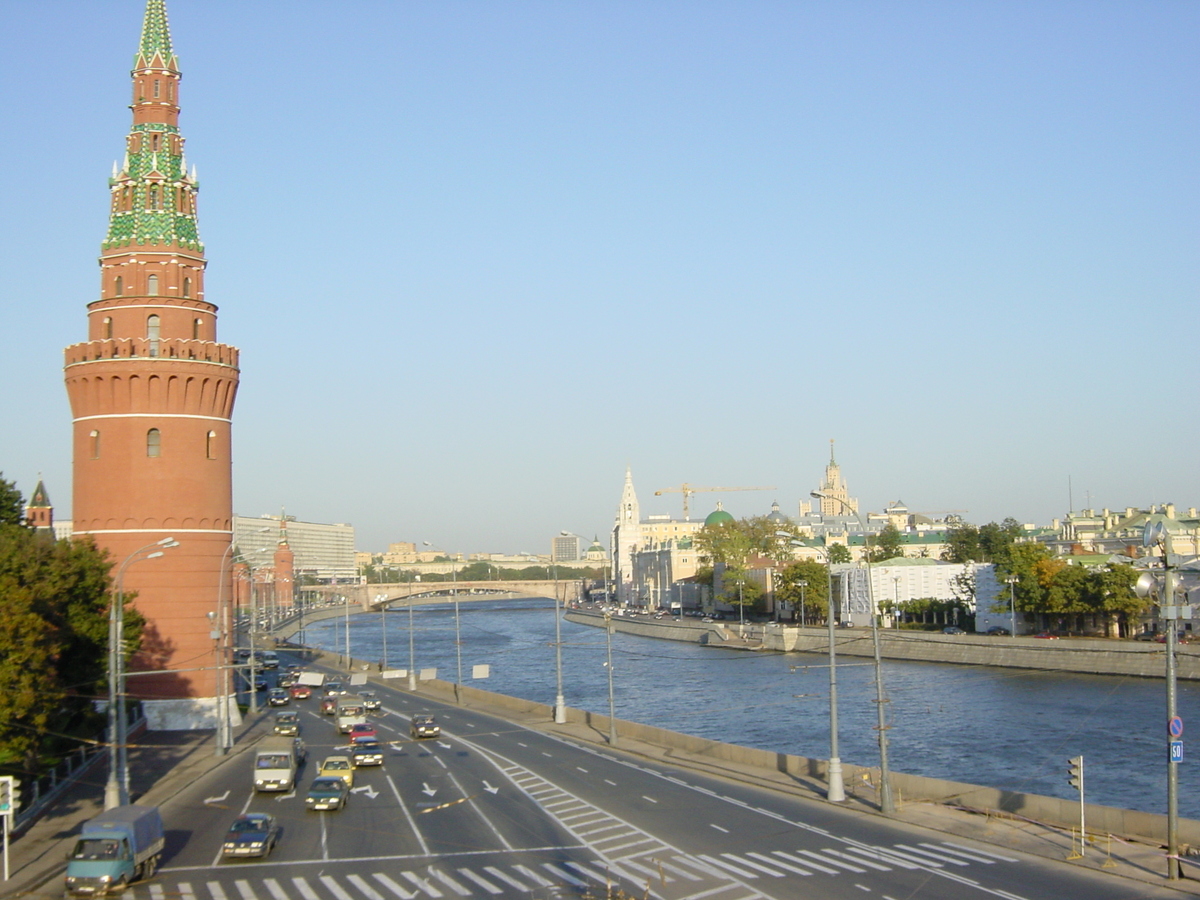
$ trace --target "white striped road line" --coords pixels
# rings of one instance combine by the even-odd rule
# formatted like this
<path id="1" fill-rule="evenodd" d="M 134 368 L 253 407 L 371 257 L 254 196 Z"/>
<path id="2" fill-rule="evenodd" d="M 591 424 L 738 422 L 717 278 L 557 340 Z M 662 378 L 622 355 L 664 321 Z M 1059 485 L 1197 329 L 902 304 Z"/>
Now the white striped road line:
<path id="1" fill-rule="evenodd" d="M 576 827 L 580 825 L 587 825 L 593 822 L 601 822 L 607 820 L 607 814 L 594 809 L 594 818 L 590 821 L 585 821 L 578 823 Z"/>
<path id="2" fill-rule="evenodd" d="M 510 886 L 522 891 L 527 891 L 531 888 L 508 875 L 498 868 L 494 866 L 484 866 L 484 871 Z"/>
<path id="3" fill-rule="evenodd" d="M 732 853 L 723 853 L 722 857 L 728 859 L 764 873 L 773 877 L 784 877 L 783 873 L 776 868 L 771 868 L 738 856 Z"/>
<path id="4" fill-rule="evenodd" d="M 971 848 L 951 842 L 944 842 L 945 847 L 952 847 L 964 850 L 969 850 L 973 853 L 992 858 L 996 860 L 1010 862 L 1020 862 L 1017 858 L 1009 857 L 994 853 L 990 851 L 977 848 Z"/>
<path id="5" fill-rule="evenodd" d="M 259 900 L 247 880 L 240 879 L 235 881 L 235 886 L 239 892 L 243 900 Z"/>
<path id="6" fill-rule="evenodd" d="M 579 863 L 568 860 L 563 864 L 601 884 L 608 884 L 611 879 L 603 873 L 599 873 Z"/>
<path id="7" fill-rule="evenodd" d="M 289 900 L 288 896 L 283 890 L 276 879 L 272 878 L 265 878 L 263 882 L 264 885 L 274 900 Z"/>
<path id="8" fill-rule="evenodd" d="M 698 858 L 720 869 L 727 870 L 740 877 L 751 879 L 757 879 L 759 876 L 749 871 L 738 868 L 718 858 L 703 854 L 699 854 Z"/>
<path id="9" fill-rule="evenodd" d="M 723 833 L 729 834 L 728 829 L 722 827 L 716 824 L 710 823 L 710 827 Z"/>
<path id="10" fill-rule="evenodd" d="M 681 856 L 674 856 L 675 861 L 681 864 L 690 866 L 705 875 L 710 877 L 727 878 L 727 873 L 706 864 L 699 860 L 689 856 Z"/>
<path id="11" fill-rule="evenodd" d="M 578 888 L 587 888 L 586 882 L 581 881 L 563 869 L 551 863 L 543 863 L 542 867 L 554 875 L 561 880 L 566 882 L 572 886 Z"/>
<path id="12" fill-rule="evenodd" d="M 842 857 L 842 854 L 835 850 L 828 849 L 823 851 L 824 855 L 819 855 L 815 852 L 804 850 L 797 850 L 798 853 L 808 858 L 819 860 L 842 869 L 857 873 L 863 873 L 868 870 L 829 856 Z M 887 867 L 881 867 L 873 863 L 868 864 L 864 864 L 883 871 L 887 871 Z M 823 869 L 829 874 L 841 874 L 835 870 Z M 863 862 L 856 859 L 855 862 Z"/>
<path id="13" fill-rule="evenodd" d="M 615 846 L 605 846 L 602 851 L 606 854 L 612 854 L 633 847 L 649 845 L 653 847 L 661 846 L 660 842 L 656 839 L 643 834 L 636 840 L 631 841 Z M 602 844 L 606 844 L 608 840 L 614 840 L 619 839 L 625 835 L 614 835 L 608 839 L 594 843 L 597 845 Z M 626 854 L 627 857 L 636 855 L 637 854 Z"/>
<path id="14" fill-rule="evenodd" d="M 749 890 L 746 886 L 736 882 L 728 881 L 724 884 L 708 890 L 689 895 L 681 900 L 703 900 L 703 898 L 713 897 L 719 894 L 728 892 L 737 888 Z M 767 900 L 762 894 L 752 891 L 743 895 L 733 898 L 733 900 Z"/>
<path id="15" fill-rule="evenodd" d="M 910 870 L 918 869 L 922 866 L 915 865 L 900 856 L 888 855 L 863 847 L 850 845 L 843 848 L 842 852 L 830 849 L 825 852 L 840 856 L 874 868 L 880 868 L 877 864 L 869 862 L 863 857 L 887 864 L 892 867 L 897 867 Z"/>
<path id="16" fill-rule="evenodd" d="M 443 896 L 442 892 L 422 878 L 411 871 L 403 871 L 401 875 L 430 896 L 435 898 L 439 898 Z"/>
<path id="17" fill-rule="evenodd" d="M 653 862 L 659 866 L 664 870 L 687 880 L 694 881 L 700 881 L 701 879 L 687 870 L 676 866 L 665 860 L 653 858 Z"/>
<path id="18" fill-rule="evenodd" d="M 302 877 L 294 877 L 292 880 L 297 889 L 305 900 L 321 900 L 315 892 L 309 885 L 306 879 Z"/>
<path id="19" fill-rule="evenodd" d="M 348 881 L 352 884 L 369 900 L 384 900 L 381 894 L 376 891 L 360 876 L 356 874 L 350 874 L 346 876 Z"/>
<path id="20" fill-rule="evenodd" d="M 469 869 L 465 868 L 459 868 L 458 871 L 460 875 L 476 884 L 492 894 L 504 893 L 501 889 L 479 876 Z"/>
<path id="21" fill-rule="evenodd" d="M 964 851 L 951 849 L 943 845 L 928 843 L 922 843 L 917 846 L 932 848 L 931 849 L 941 854 L 948 854 L 954 858 L 964 858 L 972 861 L 990 865 L 997 863 L 996 859 L 985 857 Z"/>
<path id="22" fill-rule="evenodd" d="M 432 866 L 428 870 L 433 877 L 440 881 L 447 887 L 459 895 L 465 897 L 471 895 L 471 891 L 455 880 L 451 876 Z"/>
<path id="23" fill-rule="evenodd" d="M 625 868 L 642 874 L 651 881 L 657 880 L 665 884 L 675 880 L 666 876 L 664 872 L 655 870 L 647 866 L 642 865 L 632 859 L 627 858 L 620 861 Z"/>
<path id="24" fill-rule="evenodd" d="M 338 900 L 354 900 L 345 890 L 344 891 L 332 876 L 326 875 L 322 875 L 318 878 L 334 896 Z"/>
<path id="25" fill-rule="evenodd" d="M 403 900 L 411 900 L 418 895 L 409 891 L 391 879 L 388 875 L 381 873 L 374 873 L 372 877 L 384 887 Z"/>
<path id="26" fill-rule="evenodd" d="M 902 850 L 915 854 L 917 859 L 928 858 L 940 862 L 946 862 L 960 866 L 968 866 L 969 863 L 960 859 L 939 854 L 935 854 L 906 844 L 897 844 L 896 847 Z"/>
<path id="27" fill-rule="evenodd" d="M 771 864 L 796 874 L 804 876 L 810 876 L 812 872 L 773 859 L 763 854 L 755 852 L 748 852 L 748 856 Z"/>
<path id="28" fill-rule="evenodd" d="M 214 900 L 228 900 L 227 896 L 219 882 L 209 881 L 206 885 L 213 899 Z"/>
<path id="29" fill-rule="evenodd" d="M 612 823 L 600 828 L 591 829 L 586 831 L 578 830 L 577 835 L 589 837 L 605 831 L 609 831 L 620 828 L 629 829 L 625 822 L 613 822 L 605 813 L 604 820 Z"/>
<path id="30" fill-rule="evenodd" d="M 942 868 L 942 864 L 933 860 L 924 858 L 920 856 L 915 857 L 900 850 L 894 849 L 890 847 L 876 846 L 873 849 L 884 855 L 908 861 L 922 867 Z"/>
<path id="31" fill-rule="evenodd" d="M 187 882 L 181 882 L 178 886 L 180 897 L 184 900 L 195 900 L 195 895 L 191 884 Z"/>
<path id="32" fill-rule="evenodd" d="M 813 854 L 814 857 L 823 862 L 817 862 L 807 859 L 801 859 L 796 856 L 784 851 L 772 851 L 772 855 L 797 864 L 821 871 L 827 874 L 840 874 L 837 870 L 821 864 L 827 860 Z"/>
<path id="33" fill-rule="evenodd" d="M 163 886 L 158 883 L 149 885 L 151 900 L 163 900 L 165 895 Z"/>
<path id="34" fill-rule="evenodd" d="M 531 869 L 521 864 L 514 864 L 512 868 L 533 882 L 536 886 L 543 887 L 549 887 L 553 886 L 553 882 L 548 881 L 543 878 L 537 873 Z"/>

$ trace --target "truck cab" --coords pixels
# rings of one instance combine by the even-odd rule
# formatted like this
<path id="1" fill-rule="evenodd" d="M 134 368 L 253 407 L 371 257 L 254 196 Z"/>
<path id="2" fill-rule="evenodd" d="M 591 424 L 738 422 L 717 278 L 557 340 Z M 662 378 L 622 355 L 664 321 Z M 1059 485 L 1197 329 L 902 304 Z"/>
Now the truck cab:
<path id="1" fill-rule="evenodd" d="M 164 834 L 162 821 L 157 808 L 131 805 L 109 810 L 83 825 L 80 836 L 69 856 L 66 877 L 66 890 L 69 897 L 102 897 L 112 892 L 120 892 L 131 883 L 153 875 L 164 846 Z"/>

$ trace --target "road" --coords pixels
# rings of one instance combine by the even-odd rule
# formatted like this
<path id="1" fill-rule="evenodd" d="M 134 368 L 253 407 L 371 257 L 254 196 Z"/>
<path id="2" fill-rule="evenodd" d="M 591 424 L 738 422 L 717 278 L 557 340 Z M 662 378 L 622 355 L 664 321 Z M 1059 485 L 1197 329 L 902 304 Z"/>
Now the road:
<path id="1" fill-rule="evenodd" d="M 874 816 L 654 764 L 529 730 L 474 710 L 445 706 L 398 690 L 383 688 L 384 710 L 374 721 L 389 748 L 384 767 L 358 769 L 351 799 L 342 812 L 306 812 L 302 797 L 320 759 L 346 745 L 329 717 L 320 716 L 315 700 L 298 701 L 309 758 L 296 795 L 256 794 L 251 787 L 251 757 L 243 753 L 184 790 L 163 807 L 169 843 L 163 867 L 151 881 L 132 887 L 126 897 L 171 900 L 425 900 L 472 898 L 649 895 L 665 900 L 732 900 L 810 898 L 1036 898 L 1117 898 L 1178 896 L 1167 890 L 1132 883 Z M 278 816 L 284 836 L 267 860 L 220 861 L 220 838 L 236 814 L 247 810 Z M 434 712 L 443 728 L 441 739 L 409 740 L 408 719 L 418 712 Z"/>

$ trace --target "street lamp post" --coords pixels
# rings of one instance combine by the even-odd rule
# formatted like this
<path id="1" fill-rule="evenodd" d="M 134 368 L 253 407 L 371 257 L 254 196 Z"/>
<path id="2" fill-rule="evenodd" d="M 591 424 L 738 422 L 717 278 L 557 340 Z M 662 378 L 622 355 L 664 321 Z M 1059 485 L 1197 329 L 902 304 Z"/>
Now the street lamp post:
<path id="1" fill-rule="evenodd" d="M 410 588 L 410 594 L 408 600 L 408 631 L 409 653 L 408 679 L 408 690 L 415 691 L 417 687 L 417 683 L 415 665 L 415 651 L 414 632 L 413 607 L 415 600 L 414 595 Z M 415 579 L 420 580 L 419 573 Z"/>
<path id="2" fill-rule="evenodd" d="M 804 628 L 806 619 L 806 589 L 808 585 L 807 580 L 800 580 L 797 583 L 801 590 L 801 613 L 800 626 Z"/>
<path id="3" fill-rule="evenodd" d="M 879 791 L 880 809 L 886 816 L 895 812 L 889 768 L 886 714 L 885 709 L 886 698 L 883 684 L 880 639 L 879 632 L 879 610 L 874 597 L 869 551 L 866 555 L 868 602 L 871 609 L 872 634 L 877 692 L 876 698 L 878 719 L 877 727 L 880 757 L 880 786 Z M 841 498 L 827 492 L 813 491 L 810 495 L 816 499 L 835 499 L 845 508 L 850 510 L 858 520 L 864 535 L 864 549 L 868 549 L 868 529 L 858 512 Z"/>
<path id="4" fill-rule="evenodd" d="M 1015 637 L 1017 633 L 1015 614 L 1015 584 L 1018 583 L 1018 577 L 1014 575 L 1010 575 L 1004 579 L 1010 588 L 1010 636 Z"/>
<path id="5" fill-rule="evenodd" d="M 608 740 L 610 746 L 616 746 L 617 736 L 615 725 L 614 678 L 613 672 L 611 639 L 613 627 L 611 613 L 606 611 L 604 615 L 606 636 L 606 656 L 608 690 L 609 724 Z"/>
<path id="6" fill-rule="evenodd" d="M 134 551 L 121 563 L 116 580 L 116 594 L 110 606 L 108 662 L 109 701 L 108 712 L 109 770 L 105 790 L 105 810 L 125 805 L 129 802 L 128 763 L 126 752 L 126 712 L 124 708 L 124 601 L 123 579 L 126 568 L 134 563 L 164 556 L 164 550 L 179 546 L 179 542 L 172 537 L 167 537 Z"/>
<path id="7" fill-rule="evenodd" d="M 457 676 L 455 684 L 455 702 L 461 706 L 462 662 L 460 619 L 460 610 L 457 592 L 457 558 L 443 550 L 438 551 L 451 558 L 452 568 L 452 597 L 454 608 L 456 661 L 457 665 Z M 428 541 L 421 542 L 426 546 L 433 547 Z"/>
<path id="8" fill-rule="evenodd" d="M 555 636 L 556 680 L 556 695 L 553 713 L 553 720 L 555 724 L 566 724 L 565 702 L 563 690 L 562 650 L 561 631 L 561 606 L 557 574 L 557 567 L 553 559 L 551 563 L 555 600 Z"/>

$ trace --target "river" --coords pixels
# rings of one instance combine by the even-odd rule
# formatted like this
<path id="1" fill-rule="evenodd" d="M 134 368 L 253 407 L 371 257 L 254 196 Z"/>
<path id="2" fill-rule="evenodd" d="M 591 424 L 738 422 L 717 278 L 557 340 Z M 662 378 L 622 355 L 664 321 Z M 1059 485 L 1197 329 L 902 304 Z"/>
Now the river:
<path id="1" fill-rule="evenodd" d="M 882 671 L 888 700 L 889 759 L 892 770 L 1075 800 L 1079 795 L 1067 782 L 1067 758 L 1083 754 L 1087 802 L 1166 814 L 1165 683 L 1157 680 L 885 660 Z M 822 654 L 746 652 L 616 633 L 612 638 L 616 717 L 744 746 L 819 758 L 829 756 L 828 674 Z M 555 699 L 555 617 L 550 600 L 496 600 L 460 604 L 460 630 L 464 684 L 548 704 Z M 840 755 L 845 763 L 878 766 L 874 672 L 868 660 L 838 657 Z M 565 701 L 568 706 L 608 714 L 604 630 L 562 620 L 561 627 Z M 407 608 L 349 617 L 351 656 L 381 662 L 386 631 L 388 666 L 409 667 L 409 621 Z M 416 669 L 436 668 L 438 679 L 456 680 L 455 625 L 453 606 L 418 606 L 412 614 Z M 326 650 L 345 652 L 345 621 L 333 618 L 305 627 L 306 643 Z M 1200 783 L 1186 754 L 1180 769 L 1179 815 L 1200 819 Z M 1177 709 L 1186 724 L 1200 724 L 1200 684 L 1180 682 Z M 472 680 L 472 666 L 489 665 L 488 680 Z"/>

